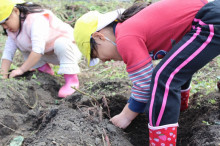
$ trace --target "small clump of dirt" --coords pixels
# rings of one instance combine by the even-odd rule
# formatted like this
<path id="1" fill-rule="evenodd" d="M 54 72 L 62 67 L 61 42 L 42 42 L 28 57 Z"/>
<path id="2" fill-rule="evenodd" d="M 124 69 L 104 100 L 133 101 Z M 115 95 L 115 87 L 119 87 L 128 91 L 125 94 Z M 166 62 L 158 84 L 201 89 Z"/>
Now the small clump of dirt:
<path id="1" fill-rule="evenodd" d="M 79 76 L 81 84 L 80 90 L 83 94 L 77 91 L 72 95 L 64 99 L 57 98 L 57 94 L 61 86 L 63 79 L 43 73 L 35 72 L 29 72 L 24 76 L 13 79 L 1 80 L 0 97 L 0 143 L 3 145 L 9 145 L 12 140 L 17 136 L 24 136 L 23 146 L 47 146 L 58 145 L 56 146 L 92 145 L 101 146 L 101 145 L 124 146 L 137 146 L 148 145 L 148 130 L 147 126 L 148 120 L 148 116 L 144 114 L 140 114 L 127 128 L 123 130 L 116 127 L 109 121 L 110 118 L 120 113 L 126 104 L 130 93 L 130 87 L 131 85 L 129 80 L 120 79 L 107 81 L 108 80 L 101 80 L 92 85 L 88 84 L 83 78 Z M 220 92 L 215 92 L 208 95 L 200 93 L 194 94 L 190 99 L 189 109 L 181 113 L 179 123 L 177 145 L 193 145 L 197 146 L 206 145 L 220 145 Z"/>

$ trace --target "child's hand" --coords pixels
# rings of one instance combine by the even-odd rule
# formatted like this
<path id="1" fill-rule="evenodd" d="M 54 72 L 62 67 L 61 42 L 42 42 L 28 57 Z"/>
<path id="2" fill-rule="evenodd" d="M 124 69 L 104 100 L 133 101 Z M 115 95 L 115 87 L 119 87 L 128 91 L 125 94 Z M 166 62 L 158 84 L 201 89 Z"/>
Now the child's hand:
<path id="1" fill-rule="evenodd" d="M 120 128 L 125 129 L 138 114 L 138 113 L 131 111 L 128 107 L 128 103 L 124 108 L 122 112 L 119 114 L 110 119 L 111 122 L 116 126 Z"/>
<path id="2" fill-rule="evenodd" d="M 124 129 L 130 124 L 132 120 L 127 117 L 125 113 L 121 112 L 121 113 L 117 115 L 110 119 L 111 122 L 117 127 Z"/>
<path id="3" fill-rule="evenodd" d="M 12 78 L 23 74 L 24 72 L 19 68 L 15 70 L 14 70 L 10 73 L 9 78 Z"/>

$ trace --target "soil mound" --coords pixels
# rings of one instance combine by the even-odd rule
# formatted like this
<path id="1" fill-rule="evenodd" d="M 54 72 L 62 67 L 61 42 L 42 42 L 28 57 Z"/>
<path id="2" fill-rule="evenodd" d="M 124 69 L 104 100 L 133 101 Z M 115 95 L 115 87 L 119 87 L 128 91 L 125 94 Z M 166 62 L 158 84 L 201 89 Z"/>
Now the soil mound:
<path id="1" fill-rule="evenodd" d="M 87 84 L 81 75 L 80 78 L 81 85 L 79 90 L 85 93 L 76 92 L 72 95 L 64 99 L 59 99 L 57 96 L 58 91 L 61 86 L 63 79 L 43 73 L 35 72 L 27 72 L 24 76 L 13 79 L 5 80 L 1 80 L 0 97 L 0 141 L 1 145 L 9 145 L 12 140 L 17 136 L 24 136 L 23 145 L 28 146 L 69 146 L 106 145 L 110 144 L 113 146 L 137 146 L 148 145 L 148 130 L 147 125 L 148 121 L 148 117 L 144 114 L 139 115 L 131 124 L 127 129 L 123 130 L 116 127 L 109 122 L 109 118 L 121 112 L 126 103 L 130 93 L 130 82 L 125 80 L 120 80 L 110 81 L 100 80 L 92 86 Z M 214 145 L 218 146 L 220 142 L 220 93 L 216 92 L 206 96 L 201 93 L 198 93 L 190 97 L 190 108 L 184 112 L 181 113 L 179 122 L 178 137 L 177 145 L 191 145 L 195 146 L 208 145 Z"/>

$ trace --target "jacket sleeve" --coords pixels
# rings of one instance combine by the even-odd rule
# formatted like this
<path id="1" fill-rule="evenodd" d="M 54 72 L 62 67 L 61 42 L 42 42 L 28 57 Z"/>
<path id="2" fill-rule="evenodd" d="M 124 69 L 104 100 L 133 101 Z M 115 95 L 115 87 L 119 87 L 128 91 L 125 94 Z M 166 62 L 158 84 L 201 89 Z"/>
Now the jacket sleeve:
<path id="1" fill-rule="evenodd" d="M 142 113 L 145 111 L 146 105 L 150 98 L 150 86 L 153 69 L 153 66 L 151 62 L 150 62 L 139 68 L 134 71 L 130 72 L 128 72 L 130 80 L 131 80 L 133 84 L 131 92 L 131 94 L 130 98 L 128 102 L 129 102 L 129 109 L 130 109 L 135 112 Z"/>
<path id="2" fill-rule="evenodd" d="M 124 36 L 117 40 L 117 48 L 124 62 L 127 66 L 127 71 L 129 75 L 129 77 L 133 84 L 131 91 L 131 95 L 129 101 L 129 107 L 132 111 L 137 112 L 139 113 L 144 112 L 147 103 L 150 97 L 150 85 L 153 68 L 152 59 L 149 53 L 144 40 L 142 38 L 135 36 Z"/>
<path id="3" fill-rule="evenodd" d="M 17 47 L 14 40 L 10 37 L 8 35 L 7 41 L 6 39 L 5 47 L 3 52 L 2 59 L 6 59 L 11 61 L 12 63 L 13 59 L 13 58 L 16 52 L 17 48 Z"/>

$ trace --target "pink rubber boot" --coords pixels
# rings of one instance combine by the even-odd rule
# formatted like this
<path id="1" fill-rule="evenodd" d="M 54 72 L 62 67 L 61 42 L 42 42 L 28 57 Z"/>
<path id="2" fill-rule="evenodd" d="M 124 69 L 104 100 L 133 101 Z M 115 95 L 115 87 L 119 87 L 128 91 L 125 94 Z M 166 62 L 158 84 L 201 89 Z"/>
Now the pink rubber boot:
<path id="1" fill-rule="evenodd" d="M 38 70 L 38 71 L 50 74 L 50 75 L 54 75 L 54 71 L 53 71 L 48 63 L 47 63 L 42 66 L 36 69 Z"/>
<path id="2" fill-rule="evenodd" d="M 178 124 L 172 124 L 160 126 L 155 126 L 157 127 L 150 126 L 148 123 L 149 133 L 149 145 L 152 146 L 174 146 L 176 145 L 177 133 L 177 128 Z"/>
<path id="3" fill-rule="evenodd" d="M 60 89 L 58 93 L 58 97 L 64 98 L 69 95 L 73 94 L 75 91 L 72 87 L 72 86 L 76 86 L 74 87 L 79 88 L 79 83 L 78 78 L 76 74 L 64 74 L 65 84 L 66 85 L 63 85 Z"/>
<path id="4" fill-rule="evenodd" d="M 187 109 L 188 108 L 188 104 L 189 100 L 190 90 L 191 89 L 189 86 L 189 88 L 185 90 L 181 90 L 181 106 L 180 111 L 183 111 Z"/>

